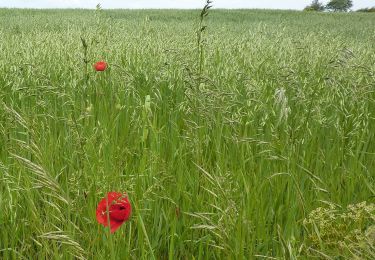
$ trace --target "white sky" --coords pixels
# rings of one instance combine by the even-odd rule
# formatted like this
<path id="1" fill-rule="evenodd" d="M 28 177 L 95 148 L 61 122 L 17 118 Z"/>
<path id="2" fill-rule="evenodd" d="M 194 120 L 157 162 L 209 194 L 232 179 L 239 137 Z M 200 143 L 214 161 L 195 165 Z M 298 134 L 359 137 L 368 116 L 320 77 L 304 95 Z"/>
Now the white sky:
<path id="1" fill-rule="evenodd" d="M 103 8 L 182 8 L 201 8 L 205 2 L 204 0 L 0 0 L 0 7 L 34 8 L 95 8 L 96 4 L 100 2 Z M 213 0 L 213 4 L 215 8 L 256 8 L 279 9 L 302 9 L 312 1 L 310 0 Z M 375 0 L 353 0 L 354 5 L 353 9 L 375 6 Z M 328 2 L 327 0 L 323 1 L 324 3 Z"/>

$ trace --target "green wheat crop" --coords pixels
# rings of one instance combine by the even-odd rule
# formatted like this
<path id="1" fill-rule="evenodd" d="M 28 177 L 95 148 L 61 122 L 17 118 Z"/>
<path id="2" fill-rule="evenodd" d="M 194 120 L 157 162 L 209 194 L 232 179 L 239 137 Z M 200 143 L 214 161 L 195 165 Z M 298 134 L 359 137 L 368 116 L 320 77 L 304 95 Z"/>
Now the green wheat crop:
<path id="1" fill-rule="evenodd" d="M 102 10 L 99 5 L 97 10 L 22 10 L 0 9 L 0 259 L 307 259 L 314 257 L 332 260 L 342 252 L 341 259 L 370 258 L 375 255 L 374 241 L 375 212 L 363 213 L 353 222 L 339 220 L 342 215 L 337 209 L 364 202 L 372 206 L 375 200 L 375 22 L 373 15 L 356 13 L 338 14 L 249 10 L 207 10 L 208 16 L 198 10 L 133 10 Z M 112 235 L 95 221 L 96 204 L 109 191 L 126 191 L 134 207 L 131 219 Z M 335 228 L 363 236 L 365 246 L 357 246 L 357 241 L 328 245 L 321 234 L 343 234 Z M 95 72 L 91 65 L 100 59 L 109 63 L 109 69 L 101 73 Z M 341 223 L 356 223 L 351 226 L 336 226 L 331 215 Z M 325 217 L 330 219 L 330 232 L 324 230 Z M 335 205 L 330 212 L 322 209 Z"/>

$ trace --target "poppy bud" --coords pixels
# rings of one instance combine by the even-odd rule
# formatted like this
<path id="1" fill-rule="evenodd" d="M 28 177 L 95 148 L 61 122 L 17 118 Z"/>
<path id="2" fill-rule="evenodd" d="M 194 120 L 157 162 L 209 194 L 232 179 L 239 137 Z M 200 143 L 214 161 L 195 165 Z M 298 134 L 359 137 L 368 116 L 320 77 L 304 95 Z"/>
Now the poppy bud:
<path id="1" fill-rule="evenodd" d="M 94 65 L 95 70 L 98 71 L 104 71 L 107 67 L 107 63 L 104 61 L 98 61 L 100 62 L 96 62 Z"/>

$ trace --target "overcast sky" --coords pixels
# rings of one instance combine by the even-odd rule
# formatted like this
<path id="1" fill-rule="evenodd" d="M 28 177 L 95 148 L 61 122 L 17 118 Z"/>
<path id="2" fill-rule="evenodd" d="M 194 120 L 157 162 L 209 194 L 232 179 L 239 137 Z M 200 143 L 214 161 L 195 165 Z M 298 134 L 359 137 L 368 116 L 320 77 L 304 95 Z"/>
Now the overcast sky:
<path id="1" fill-rule="evenodd" d="M 34 8 L 95 8 L 96 4 L 100 2 L 103 8 L 201 8 L 204 4 L 205 0 L 0 0 L 0 7 Z M 302 9 L 312 1 L 310 0 L 214 0 L 213 4 L 215 8 L 256 8 L 279 9 Z M 353 9 L 375 6 L 375 0 L 353 0 L 354 5 Z"/>

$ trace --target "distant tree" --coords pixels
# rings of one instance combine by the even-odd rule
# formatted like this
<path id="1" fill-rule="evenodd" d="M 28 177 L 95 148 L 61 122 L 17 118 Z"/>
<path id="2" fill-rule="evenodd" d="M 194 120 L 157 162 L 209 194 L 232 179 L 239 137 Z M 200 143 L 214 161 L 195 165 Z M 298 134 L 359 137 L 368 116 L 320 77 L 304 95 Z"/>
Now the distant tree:
<path id="1" fill-rule="evenodd" d="M 357 10 L 357 12 L 364 12 L 371 13 L 375 13 L 375 7 L 371 7 L 373 8 L 365 8 Z"/>
<path id="2" fill-rule="evenodd" d="M 338 11 L 342 11 L 347 12 L 353 5 L 353 4 L 352 0 L 332 0 L 326 5 L 326 9 L 337 12 Z"/>
<path id="3" fill-rule="evenodd" d="M 311 4 L 304 8 L 304 11 L 324 11 L 325 9 L 324 5 L 323 4 L 318 1 L 320 0 L 313 0 Z"/>

